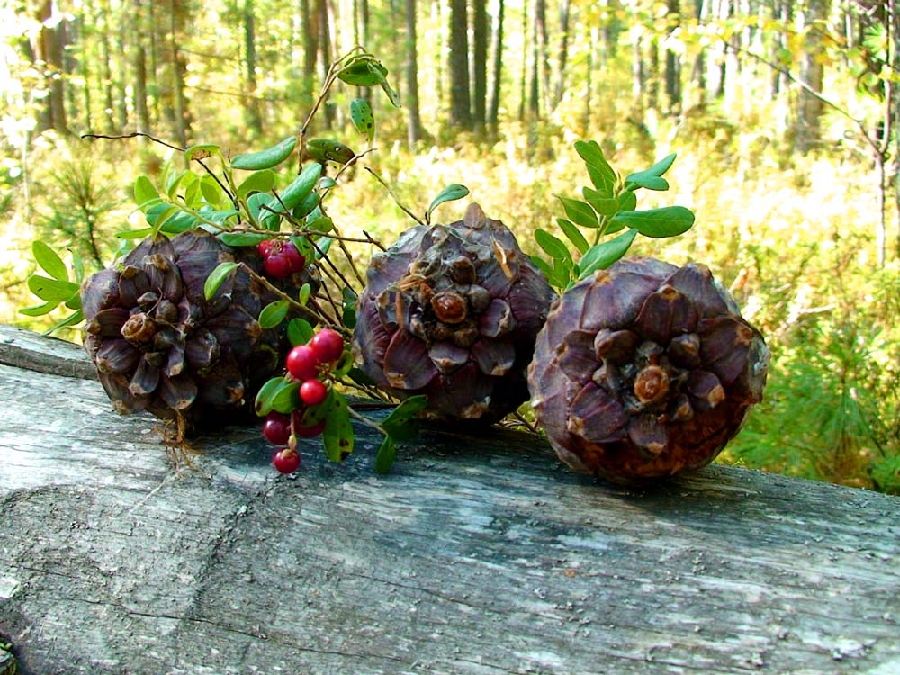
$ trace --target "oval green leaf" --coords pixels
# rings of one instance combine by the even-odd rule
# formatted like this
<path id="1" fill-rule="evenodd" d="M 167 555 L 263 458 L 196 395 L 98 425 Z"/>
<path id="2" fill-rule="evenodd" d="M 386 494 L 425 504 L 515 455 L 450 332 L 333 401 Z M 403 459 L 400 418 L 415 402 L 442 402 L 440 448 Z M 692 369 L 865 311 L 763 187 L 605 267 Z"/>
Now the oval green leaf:
<path id="1" fill-rule="evenodd" d="M 307 344 L 313 335 L 313 328 L 309 322 L 300 318 L 295 318 L 288 323 L 287 330 L 287 336 L 292 346 L 295 346 Z"/>
<path id="2" fill-rule="evenodd" d="M 143 210 L 143 206 L 148 203 L 159 198 L 159 194 L 156 188 L 146 175 L 141 175 L 135 180 L 134 187 L 134 195 L 135 203 Z"/>
<path id="3" fill-rule="evenodd" d="M 383 441 L 376 455 L 374 462 L 374 469 L 376 473 L 383 475 L 389 472 L 396 459 L 397 452 L 394 440 L 391 436 L 386 436 Z"/>
<path id="4" fill-rule="evenodd" d="M 592 248 L 579 260 L 579 279 L 584 278 L 600 269 L 605 269 L 625 255 L 637 235 L 636 230 L 629 230 L 618 236 Z"/>
<path id="5" fill-rule="evenodd" d="M 220 155 L 221 151 L 220 146 L 213 144 L 201 144 L 187 148 L 184 153 L 185 160 L 189 162 L 194 159 L 198 160 Z"/>
<path id="6" fill-rule="evenodd" d="M 231 165 L 233 168 L 246 170 L 259 170 L 272 168 L 280 164 L 290 156 L 296 146 L 297 140 L 297 136 L 289 136 L 275 146 L 264 150 L 253 153 L 238 155 L 231 159 Z"/>
<path id="7" fill-rule="evenodd" d="M 74 295 L 79 293 L 79 288 L 78 284 L 63 280 L 49 278 L 38 274 L 31 274 L 27 280 L 27 285 L 30 291 L 41 299 L 47 302 L 66 302 Z"/>
<path id="8" fill-rule="evenodd" d="M 322 435 L 322 439 L 326 455 L 330 461 L 341 462 L 353 452 L 355 439 L 353 428 L 350 420 L 347 400 L 343 394 L 332 389 L 331 394 L 332 404 L 329 411 L 326 427 Z"/>
<path id="9" fill-rule="evenodd" d="M 204 283 L 204 296 L 206 300 L 210 300 L 214 296 L 228 276 L 238 267 L 238 263 L 232 262 L 223 262 L 218 265 L 209 275 Z"/>
<path id="10" fill-rule="evenodd" d="M 588 203 L 557 195 L 564 208 L 567 218 L 577 225 L 590 229 L 597 229 L 600 225 L 599 218 L 596 212 Z"/>
<path id="11" fill-rule="evenodd" d="M 42 316 L 54 310 L 60 304 L 56 301 L 48 301 L 36 306 L 20 309 L 19 313 L 27 316 L 34 317 Z"/>
<path id="12" fill-rule="evenodd" d="M 560 228 L 572 244 L 573 244 L 580 254 L 584 254 L 590 246 L 587 240 L 576 226 L 570 221 L 566 219 L 558 218 L 557 222 Z"/>
<path id="13" fill-rule="evenodd" d="M 274 172 L 268 169 L 264 169 L 250 174 L 237 188 L 238 197 L 243 200 L 249 195 L 253 193 L 265 193 L 269 192 L 274 188 L 275 178 Z"/>
<path id="14" fill-rule="evenodd" d="M 222 232 L 217 237 L 225 244 L 232 247 L 244 247 L 255 246 L 271 237 L 263 233 L 241 232 L 229 231 L 231 232 Z"/>
<path id="15" fill-rule="evenodd" d="M 32 252 L 38 265 L 53 278 L 63 281 L 68 281 L 68 270 L 65 264 L 55 251 L 42 241 L 36 240 L 32 242 Z"/>
<path id="16" fill-rule="evenodd" d="M 369 143 L 372 143 L 374 136 L 374 118 L 372 109 L 369 103 L 365 99 L 357 98 L 350 102 L 349 108 L 351 119 L 355 127 L 360 134 L 364 135 Z"/>
<path id="17" fill-rule="evenodd" d="M 636 230 L 645 236 L 653 238 L 665 238 L 677 236 L 689 230 L 695 220 L 694 214 L 683 206 L 669 206 L 645 211 L 621 211 L 612 219 L 613 223 L 624 225 L 629 228 Z"/>
<path id="18" fill-rule="evenodd" d="M 546 231 L 540 228 L 536 228 L 534 234 L 536 242 L 551 259 L 567 260 L 571 260 L 571 254 L 568 248 L 563 241 Z"/>
<path id="19" fill-rule="evenodd" d="M 304 202 L 308 198 L 319 179 L 322 172 L 322 165 L 318 163 L 310 163 L 301 172 L 279 195 L 281 203 L 286 210 L 291 211 L 296 207 Z"/>
<path id="20" fill-rule="evenodd" d="M 310 157 L 321 162 L 328 161 L 332 161 L 342 165 L 348 163 L 357 156 L 352 149 L 336 140 L 332 139 L 315 138 L 308 141 L 306 145 L 306 150 Z"/>
<path id="21" fill-rule="evenodd" d="M 278 326 L 285 318 L 290 308 L 290 303 L 285 300 L 278 300 L 270 303 L 263 308 L 260 313 L 258 319 L 258 323 L 262 329 L 269 329 Z"/>
<path id="22" fill-rule="evenodd" d="M 432 201 L 426 212 L 426 219 L 429 219 L 436 207 L 444 203 L 461 199 L 467 196 L 470 191 L 465 185 L 459 184 L 452 184 L 447 186 L 442 190 L 438 194 Z"/>

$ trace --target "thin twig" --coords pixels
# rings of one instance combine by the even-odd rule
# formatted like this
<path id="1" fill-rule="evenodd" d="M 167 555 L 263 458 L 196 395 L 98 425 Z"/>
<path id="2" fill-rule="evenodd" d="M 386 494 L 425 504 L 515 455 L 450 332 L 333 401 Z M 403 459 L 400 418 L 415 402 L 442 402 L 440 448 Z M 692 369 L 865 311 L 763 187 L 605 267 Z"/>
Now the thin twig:
<path id="1" fill-rule="evenodd" d="M 82 139 L 123 140 L 143 137 L 171 149 L 184 152 L 185 148 L 173 145 L 144 132 L 132 132 L 132 133 L 120 135 L 107 135 L 90 133 L 81 135 Z"/>

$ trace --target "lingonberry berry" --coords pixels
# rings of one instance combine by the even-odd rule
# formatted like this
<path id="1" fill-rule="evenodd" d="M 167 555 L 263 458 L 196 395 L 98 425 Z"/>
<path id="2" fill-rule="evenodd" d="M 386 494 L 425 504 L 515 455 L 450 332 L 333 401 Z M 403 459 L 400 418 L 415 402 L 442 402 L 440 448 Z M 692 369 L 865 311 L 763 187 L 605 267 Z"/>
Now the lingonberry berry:
<path id="1" fill-rule="evenodd" d="M 338 360 L 344 352 L 344 339 L 338 332 L 330 328 L 323 328 L 316 333 L 311 339 L 309 344 L 315 351 L 316 355 L 322 363 L 332 363 Z"/>
<path id="2" fill-rule="evenodd" d="M 322 382 L 316 379 L 304 380 L 299 389 L 300 400 L 307 406 L 312 407 L 318 405 L 324 401 L 328 394 L 328 387 Z"/>
<path id="3" fill-rule="evenodd" d="M 307 426 L 303 425 L 303 417 L 306 409 L 295 409 L 292 413 L 292 428 L 295 435 L 299 437 L 314 437 L 319 435 L 324 431 L 326 424 L 326 420 Z"/>
<path id="4" fill-rule="evenodd" d="M 280 253 L 272 253 L 264 259 L 264 269 L 266 274 L 271 277 L 278 279 L 284 278 L 288 276 L 292 273 L 290 260 L 284 255 Z"/>
<path id="5" fill-rule="evenodd" d="M 289 264 L 291 273 L 298 273 L 302 271 L 305 265 L 305 258 L 291 241 L 286 241 L 282 246 L 281 255 L 286 258 Z"/>
<path id="6" fill-rule="evenodd" d="M 301 457 L 296 451 L 286 447 L 276 452 L 273 457 L 272 462 L 275 469 L 281 473 L 288 474 L 298 470 L 301 463 Z"/>
<path id="7" fill-rule="evenodd" d="M 314 350 L 308 345 L 301 345 L 293 347 L 286 358 L 286 368 L 293 378 L 300 381 L 315 380 L 318 374 L 319 360 Z"/>
<path id="8" fill-rule="evenodd" d="M 267 239 L 257 244 L 257 251 L 264 259 L 268 257 L 271 253 L 273 245 L 275 241 L 274 239 Z"/>
<path id="9" fill-rule="evenodd" d="M 267 415 L 262 427 L 262 431 L 263 435 L 268 442 L 274 445 L 285 445 L 289 441 L 291 433 L 291 417 L 280 413 L 276 411 L 272 411 Z"/>

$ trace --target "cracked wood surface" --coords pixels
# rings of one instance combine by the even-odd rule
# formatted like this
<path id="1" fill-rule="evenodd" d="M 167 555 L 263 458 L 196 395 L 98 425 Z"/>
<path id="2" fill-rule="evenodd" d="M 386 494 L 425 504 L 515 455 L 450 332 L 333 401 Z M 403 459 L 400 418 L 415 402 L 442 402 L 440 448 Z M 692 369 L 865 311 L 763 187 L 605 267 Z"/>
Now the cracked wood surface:
<path id="1" fill-rule="evenodd" d="M 435 431 L 403 449 L 391 475 L 377 478 L 370 467 L 377 440 L 358 427 L 360 449 L 343 465 L 328 464 L 315 442 L 304 453 L 304 468 L 295 480 L 275 476 L 268 464 L 269 449 L 256 429 L 232 428 L 197 440 L 191 467 L 173 467 L 149 417 L 115 415 L 97 381 L 80 379 L 81 350 L 14 329 L 0 328 L 0 603 L 0 639 L 14 642 L 21 674 L 120 675 L 451 673 L 861 673 L 891 675 L 900 671 L 900 499 L 867 492 L 716 465 L 655 490 L 636 492 L 598 484 L 559 465 L 546 445 L 532 437 L 500 430 L 478 437 Z"/>

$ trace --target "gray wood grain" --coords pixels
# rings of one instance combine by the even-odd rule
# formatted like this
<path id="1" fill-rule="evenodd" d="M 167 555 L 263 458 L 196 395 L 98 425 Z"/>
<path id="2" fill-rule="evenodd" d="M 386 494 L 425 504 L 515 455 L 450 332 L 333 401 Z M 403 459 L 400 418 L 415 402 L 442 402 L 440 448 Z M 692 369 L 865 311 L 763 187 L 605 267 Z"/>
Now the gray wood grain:
<path id="1" fill-rule="evenodd" d="M 21 672 L 37 674 L 454 673 L 862 673 L 888 675 L 900 672 L 900 500 L 878 494 L 717 465 L 654 490 L 636 492 L 596 483 L 561 466 L 544 443 L 533 437 L 500 429 L 478 437 L 434 429 L 403 450 L 391 475 L 378 478 L 370 467 L 378 439 L 358 427 L 360 448 L 344 465 L 329 464 L 315 441 L 304 447 L 304 469 L 293 479 L 277 477 L 268 464 L 270 451 L 256 429 L 232 428 L 197 440 L 190 465 L 170 460 L 149 417 L 113 414 L 98 383 L 2 364 L 0 374 L 0 637 L 14 642 Z"/>

